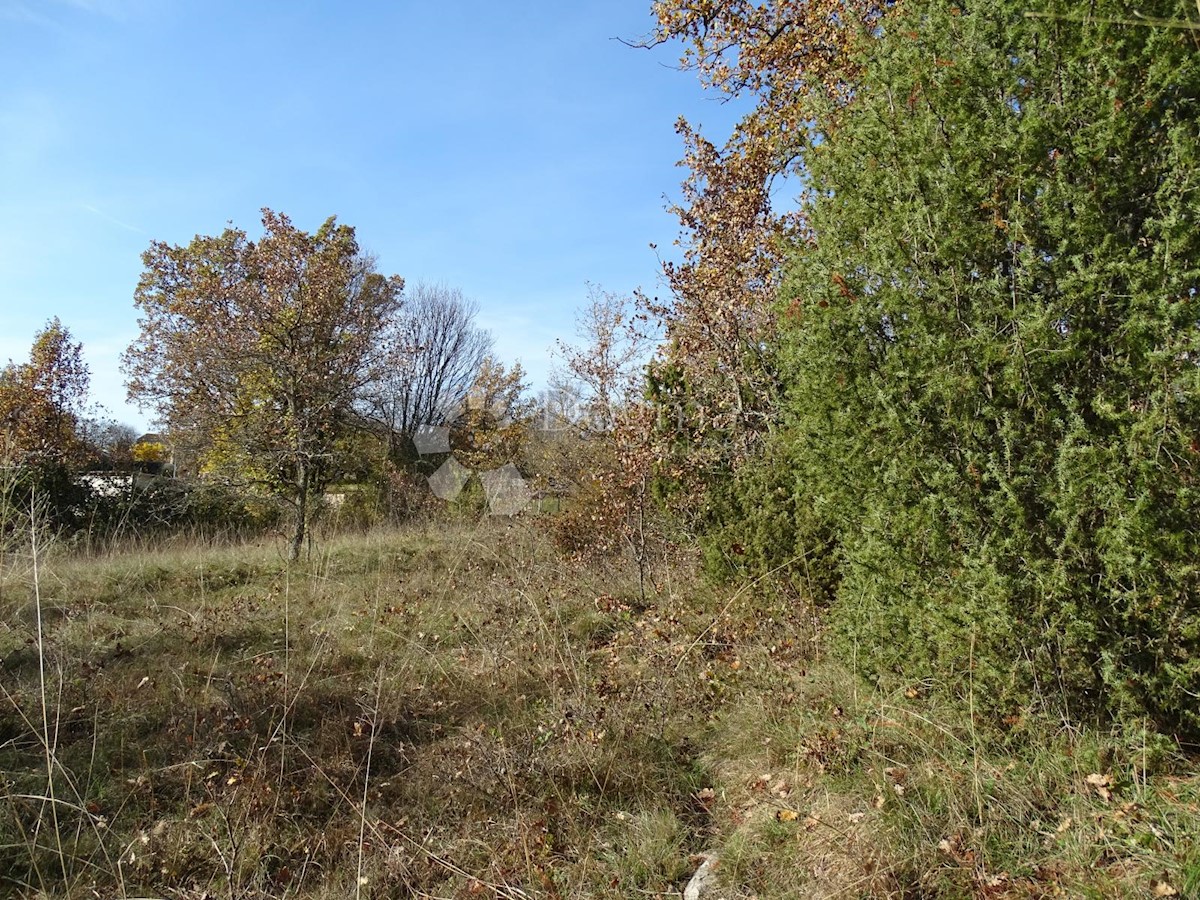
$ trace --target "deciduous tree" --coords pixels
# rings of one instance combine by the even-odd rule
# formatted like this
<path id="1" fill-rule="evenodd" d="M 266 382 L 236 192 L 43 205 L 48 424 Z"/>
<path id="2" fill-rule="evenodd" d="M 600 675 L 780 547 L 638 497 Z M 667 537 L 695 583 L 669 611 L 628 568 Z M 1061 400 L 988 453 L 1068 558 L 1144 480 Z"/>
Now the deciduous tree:
<path id="1" fill-rule="evenodd" d="M 362 389 L 376 378 L 385 359 L 384 328 L 399 306 L 403 281 L 397 276 L 384 277 L 361 251 L 353 229 L 330 218 L 313 235 L 296 228 L 286 216 L 263 209 L 263 235 L 257 242 L 232 225 L 217 236 L 198 236 L 184 247 L 155 241 L 143 256 L 145 268 L 135 295 L 141 333 L 123 357 L 130 397 L 153 408 L 167 426 L 200 437 L 209 471 L 222 471 L 270 490 L 293 506 L 294 522 L 288 553 L 293 560 L 299 555 L 307 531 L 312 499 L 336 473 L 335 444 L 350 422 Z"/>
<path id="2" fill-rule="evenodd" d="M 775 328 L 773 303 L 779 285 L 784 238 L 808 234 L 802 217 L 782 214 L 773 205 L 773 190 L 789 176 L 802 176 L 814 109 L 828 103 L 841 104 L 849 100 L 861 64 L 860 45 L 872 39 L 890 3 L 885 0 L 785 0 L 713 2 L 661 0 L 652 4 L 658 27 L 643 44 L 683 43 L 682 66 L 697 73 L 704 87 L 730 99 L 749 100 L 752 106 L 723 143 L 705 136 L 683 118 L 676 125 L 685 143 L 683 199 L 674 209 L 683 228 L 683 258 L 663 266 L 672 291 L 669 300 L 646 299 L 648 310 L 665 324 L 666 340 L 656 379 L 668 390 L 677 420 L 692 436 L 688 451 L 704 469 L 735 469 L 774 423 L 780 382 L 771 338 Z"/>
<path id="3" fill-rule="evenodd" d="M 92 418 L 82 422 L 80 430 L 92 458 L 90 465 L 96 468 L 107 470 L 129 470 L 133 463 L 133 449 L 138 439 L 139 431 L 129 425 L 105 418 Z"/>
<path id="4" fill-rule="evenodd" d="M 71 477 L 88 459 L 87 446 L 81 435 L 90 376 L 82 357 L 82 344 L 72 341 L 70 333 L 56 317 L 34 338 L 27 363 L 10 363 L 0 370 L 0 466 L 7 468 L 4 496 L 0 497 L 0 518 L 12 525 L 14 511 L 19 518 L 38 508 L 54 527 L 74 527 L 83 497 Z"/>
<path id="5" fill-rule="evenodd" d="M 579 343 L 572 344 L 559 340 L 557 350 L 565 365 L 564 390 L 573 383 L 581 400 L 576 419 L 584 433 L 606 434 L 612 431 L 621 412 L 631 404 L 642 399 L 645 392 L 645 368 L 655 347 L 656 335 L 648 333 L 638 315 L 632 299 L 589 285 L 587 303 L 577 317 L 576 330 Z"/>
<path id="6" fill-rule="evenodd" d="M 404 306 L 390 319 L 384 335 L 391 354 L 375 380 L 364 390 L 363 411 L 384 430 L 391 458 L 412 452 L 411 441 L 417 429 L 426 426 L 445 426 L 462 405 L 492 349 L 492 335 L 475 323 L 477 307 L 456 288 L 419 283 L 406 289 Z"/>
<path id="7" fill-rule="evenodd" d="M 524 370 L 518 361 L 509 368 L 490 354 L 485 359 L 468 391 L 463 404 L 454 419 L 452 443 L 455 456 L 470 469 L 481 471 L 514 462 L 518 457 L 533 422 L 536 405 L 529 396 Z"/>
<path id="8" fill-rule="evenodd" d="M 0 431 L 10 452 L 22 464 L 39 466 L 64 465 L 78 460 L 83 449 L 79 427 L 86 402 L 90 375 L 82 357 L 82 344 L 72 341 L 69 330 L 55 317 L 34 339 L 28 362 L 19 364 L 10 363 L 0 371 Z"/>

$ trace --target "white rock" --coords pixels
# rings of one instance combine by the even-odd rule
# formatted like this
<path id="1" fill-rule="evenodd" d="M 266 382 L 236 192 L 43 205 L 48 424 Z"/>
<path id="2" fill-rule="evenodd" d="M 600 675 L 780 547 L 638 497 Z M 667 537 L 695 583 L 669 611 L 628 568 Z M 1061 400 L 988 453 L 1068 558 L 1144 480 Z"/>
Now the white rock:
<path id="1" fill-rule="evenodd" d="M 716 900 L 715 893 L 717 885 L 716 869 L 719 863 L 719 858 L 715 852 L 702 853 L 703 861 L 692 877 L 685 889 L 683 895 L 684 900 L 704 900 L 708 898 Z"/>

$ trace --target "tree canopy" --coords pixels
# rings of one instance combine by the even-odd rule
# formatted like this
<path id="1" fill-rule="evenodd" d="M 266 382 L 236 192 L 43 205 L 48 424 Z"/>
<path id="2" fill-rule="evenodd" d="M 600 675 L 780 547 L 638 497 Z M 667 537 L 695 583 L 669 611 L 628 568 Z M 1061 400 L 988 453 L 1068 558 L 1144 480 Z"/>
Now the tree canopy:
<path id="1" fill-rule="evenodd" d="M 403 279 L 377 273 L 372 260 L 361 252 L 353 229 L 330 218 L 313 235 L 296 228 L 286 216 L 263 209 L 263 236 L 257 242 L 232 225 L 217 236 L 198 236 L 184 247 L 154 241 L 143 256 L 145 268 L 135 295 L 141 334 L 124 355 L 130 397 L 153 408 L 166 425 L 192 435 L 204 450 L 205 466 L 262 486 L 288 501 L 295 512 L 290 554 L 294 559 L 301 551 L 313 497 L 335 474 L 334 444 L 349 425 L 361 389 L 375 377 L 387 354 L 380 336 L 400 302 Z"/>
<path id="2" fill-rule="evenodd" d="M 1195 196 L 1200 178 L 1200 57 L 1187 31 L 1136 23 L 1121 2 L 1100 3 L 1082 20 L 1061 4 L 1045 4 L 1036 18 L 1021 4 L 966 5 L 927 0 L 894 8 L 859 46 L 845 94 L 814 89 L 803 102 L 811 137 L 803 147 L 802 230 L 788 240 L 774 315 L 779 331 L 763 341 L 775 355 L 779 410 L 772 435 L 716 492 L 710 553 L 732 567 L 792 565 L 807 581 L 817 572 L 847 653 L 876 678 L 897 671 L 965 690 L 983 685 L 990 702 L 1009 711 L 1039 704 L 1149 716 L 1165 728 L 1200 728 L 1191 699 L 1200 688 L 1196 508 L 1200 300 Z M 1181 20 L 1191 11 L 1186 4 L 1165 2 L 1138 9 L 1154 18 Z"/>
<path id="3" fill-rule="evenodd" d="M 417 284 L 406 289 L 404 306 L 392 316 L 381 339 L 385 342 L 390 356 L 364 391 L 363 413 L 384 430 L 391 457 L 414 454 L 412 439 L 417 429 L 428 426 L 445 427 L 462 406 L 477 376 L 492 351 L 493 342 L 490 333 L 476 324 L 477 305 L 466 299 L 460 290 L 442 285 Z"/>
<path id="4" fill-rule="evenodd" d="M 55 317 L 35 336 L 27 363 L 9 363 L 0 372 L 0 427 L 9 451 L 25 463 L 42 464 L 65 462 L 79 451 L 81 443 L 78 430 L 90 380 L 89 372 L 82 358 L 82 345 L 72 341 L 70 331 Z"/>
<path id="5" fill-rule="evenodd" d="M 69 472 L 90 456 L 84 430 L 90 373 L 82 357 L 82 345 L 72 340 L 71 332 L 55 317 L 34 337 L 27 363 L 10 362 L 0 370 L 0 466 L 13 468 L 18 475 L 6 483 L 11 495 L 0 497 L 0 508 L 16 501 L 16 507 L 28 511 L 37 503 L 56 527 L 66 525 L 76 512 Z"/>

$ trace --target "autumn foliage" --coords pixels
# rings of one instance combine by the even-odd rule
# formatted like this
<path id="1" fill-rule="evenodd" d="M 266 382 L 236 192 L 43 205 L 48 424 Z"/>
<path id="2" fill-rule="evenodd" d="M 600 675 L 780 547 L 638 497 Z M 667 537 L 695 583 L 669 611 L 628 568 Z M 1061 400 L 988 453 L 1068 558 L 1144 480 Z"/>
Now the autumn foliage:
<path id="1" fill-rule="evenodd" d="M 380 338 L 399 301 L 403 279 L 381 276 L 359 248 L 353 229 L 329 218 L 314 235 L 296 228 L 286 216 L 263 210 L 264 237 L 253 242 L 244 231 L 231 227 L 218 236 L 198 236 L 185 247 L 155 241 L 143 257 L 145 268 L 136 293 L 142 332 L 124 356 L 130 395 L 151 408 L 173 430 L 191 436 L 208 471 L 263 488 L 291 504 L 294 516 L 290 554 L 296 558 L 305 539 L 314 500 L 337 474 L 336 443 L 349 427 L 360 391 L 375 379 L 388 354 Z"/>
<path id="2" fill-rule="evenodd" d="M 774 358 L 775 300 L 786 243 L 806 234 L 803 216 L 775 208 L 774 190 L 791 176 L 803 173 L 803 152 L 812 138 L 812 114 L 819 104 L 845 102 L 862 63 L 860 50 L 888 4 L 835 0 L 774 0 L 768 3 L 663 1 L 652 5 L 658 25 L 649 43 L 678 42 L 683 45 L 682 65 L 695 71 L 706 88 L 729 98 L 751 98 L 755 103 L 721 146 L 682 119 L 676 124 L 685 146 L 683 199 L 675 208 L 683 230 L 683 258 L 663 265 L 672 295 L 668 302 L 647 299 L 647 309 L 665 325 L 666 340 L 657 371 L 660 384 L 669 383 L 675 409 L 688 411 L 693 431 L 707 436 L 702 450 L 711 465 L 735 468 L 772 426 L 780 387 Z"/>
<path id="3" fill-rule="evenodd" d="M 74 527 L 81 493 L 71 480 L 71 472 L 91 456 L 91 449 L 83 433 L 89 373 L 82 357 L 82 347 L 56 318 L 35 336 L 27 362 L 9 364 L 0 370 L 0 470 L 0 527 L 12 527 L 15 519 L 26 519 L 35 512 L 53 527 Z"/>
<path id="4" fill-rule="evenodd" d="M 89 372 L 82 359 L 82 346 L 71 339 L 70 333 L 56 318 L 35 337 L 27 363 L 11 363 L 0 371 L 0 437 L 8 459 L 22 465 L 45 466 L 64 465 L 77 459 L 84 448 L 79 429 L 89 381 Z"/>

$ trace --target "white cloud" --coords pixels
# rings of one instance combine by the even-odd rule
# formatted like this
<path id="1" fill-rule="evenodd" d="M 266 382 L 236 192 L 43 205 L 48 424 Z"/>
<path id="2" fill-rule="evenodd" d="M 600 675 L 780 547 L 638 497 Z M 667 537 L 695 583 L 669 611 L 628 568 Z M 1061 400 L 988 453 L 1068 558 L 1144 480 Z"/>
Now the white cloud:
<path id="1" fill-rule="evenodd" d="M 123 229 L 140 234 L 147 234 L 144 230 L 138 227 L 111 216 L 92 205 L 88 204 L 81 204 L 82 208 L 94 214 L 102 219 Z"/>

